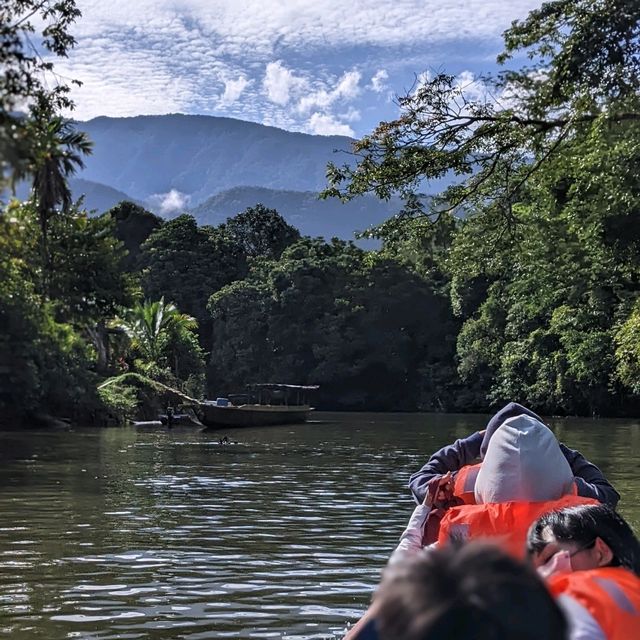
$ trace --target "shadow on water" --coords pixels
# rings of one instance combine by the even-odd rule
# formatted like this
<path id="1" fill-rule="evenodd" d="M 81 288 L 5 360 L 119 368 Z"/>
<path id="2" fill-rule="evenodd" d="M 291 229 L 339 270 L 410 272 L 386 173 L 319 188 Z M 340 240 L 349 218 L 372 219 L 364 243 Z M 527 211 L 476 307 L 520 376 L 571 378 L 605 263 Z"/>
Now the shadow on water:
<path id="1" fill-rule="evenodd" d="M 273 638 L 312 639 L 341 637 L 347 625 L 359 617 L 414 505 L 405 487 L 408 477 L 437 447 L 484 426 L 487 417 L 464 415 L 372 414 L 321 414 L 305 425 L 215 430 L 186 427 L 0 433 L 0 510 L 0 631 L 14 639 L 55 638 Z M 638 529 L 640 510 L 634 499 L 640 485 L 640 423 L 632 421 L 553 420 L 558 437 L 602 467 L 623 494 L 622 512 Z M 224 435 L 238 444 L 219 444 Z"/>

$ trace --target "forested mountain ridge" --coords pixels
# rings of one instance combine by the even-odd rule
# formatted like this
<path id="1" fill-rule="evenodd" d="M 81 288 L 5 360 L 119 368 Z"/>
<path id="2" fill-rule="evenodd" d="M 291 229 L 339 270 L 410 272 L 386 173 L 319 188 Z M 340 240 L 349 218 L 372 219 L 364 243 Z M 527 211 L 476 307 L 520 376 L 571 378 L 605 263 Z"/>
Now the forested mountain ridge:
<path id="1" fill-rule="evenodd" d="M 278 190 L 255 187 L 236 187 L 217 194 L 189 211 L 200 224 L 218 225 L 224 222 L 227 218 L 259 203 L 276 210 L 292 225 L 296 227 L 302 234 L 314 237 L 353 239 L 354 231 L 363 231 L 370 227 L 381 223 L 398 212 L 403 205 L 397 197 L 389 201 L 382 201 L 371 196 L 366 196 L 344 203 L 336 199 L 321 200 L 317 192 L 308 191 L 304 192 L 285 190 Z"/>
<path id="2" fill-rule="evenodd" d="M 85 194 L 85 206 L 100 213 L 125 200 L 143 203 L 146 208 L 166 218 L 188 211 L 202 224 L 219 224 L 228 218 L 258 203 L 277 210 L 305 235 L 353 239 L 355 231 L 362 231 L 396 214 L 401 208 L 400 200 L 395 198 L 388 202 L 371 197 L 364 197 L 346 204 L 336 199 L 322 200 L 317 196 L 326 185 L 326 168 L 329 161 L 348 162 L 352 139 L 340 136 L 320 136 L 291 132 L 250 122 L 225 118 L 174 114 L 161 116 L 140 116 L 129 118 L 100 117 L 77 125 L 93 142 L 93 153 L 85 159 L 85 168 L 69 183 L 75 198 Z M 174 192 L 174 201 L 168 205 L 163 199 Z"/>
<path id="3" fill-rule="evenodd" d="M 75 198 L 84 197 L 83 204 L 87 210 L 101 213 L 111 208 L 121 201 L 139 202 L 128 194 L 106 185 L 79 178 L 73 178 L 68 182 Z"/>
<path id="4" fill-rule="evenodd" d="M 147 200 L 150 196 L 177 190 L 194 205 L 223 190 L 242 185 L 301 191 L 320 191 L 326 184 L 326 166 L 328 161 L 346 162 L 348 155 L 334 151 L 349 151 L 352 140 L 345 136 L 317 136 L 287 131 L 250 122 L 218 117 L 173 114 L 158 116 L 139 116 L 127 118 L 100 117 L 76 124 L 94 142 L 93 153 L 85 161 L 86 166 L 77 176 L 121 190 L 137 200 Z"/>
<path id="5" fill-rule="evenodd" d="M 401 210 L 403 204 L 397 197 L 386 202 L 368 195 L 346 203 L 334 199 L 321 199 L 318 192 L 308 191 L 304 192 L 240 186 L 220 192 L 191 209 L 186 207 L 163 217 L 172 218 L 178 213 L 187 212 L 194 216 L 199 223 L 217 226 L 238 213 L 259 203 L 277 210 L 289 223 L 298 228 L 303 235 L 329 238 L 336 237 L 352 241 L 355 234 L 383 222 Z M 127 194 L 102 184 L 72 177 L 68 182 L 75 201 L 82 197 L 83 208 L 100 215 L 122 202 L 142 203 Z M 16 196 L 23 200 L 28 198 L 30 186 L 23 182 L 16 190 Z M 149 211 L 158 211 L 154 206 L 146 206 Z"/>
<path id="6" fill-rule="evenodd" d="M 91 181 L 78 178 L 70 178 L 68 182 L 74 201 L 83 198 L 83 207 L 89 211 L 93 211 L 97 213 L 102 213 L 115 206 L 120 202 L 125 201 L 141 204 L 140 202 L 123 192 L 106 185 Z M 28 182 L 20 182 L 15 189 L 15 196 L 20 200 L 24 200 L 28 199 L 31 186 Z M 10 194 L 10 189 L 5 192 Z"/>

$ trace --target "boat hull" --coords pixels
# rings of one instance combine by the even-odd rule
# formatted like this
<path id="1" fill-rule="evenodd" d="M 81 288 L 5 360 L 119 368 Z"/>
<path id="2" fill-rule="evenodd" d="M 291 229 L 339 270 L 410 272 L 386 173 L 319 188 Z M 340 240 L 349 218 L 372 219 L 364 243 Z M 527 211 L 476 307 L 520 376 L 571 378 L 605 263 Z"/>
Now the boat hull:
<path id="1" fill-rule="evenodd" d="M 201 405 L 202 423 L 209 427 L 227 426 L 232 427 L 250 427 L 300 423 L 306 421 L 312 408 L 307 406 L 281 406 L 259 405 L 221 406 L 212 403 Z"/>

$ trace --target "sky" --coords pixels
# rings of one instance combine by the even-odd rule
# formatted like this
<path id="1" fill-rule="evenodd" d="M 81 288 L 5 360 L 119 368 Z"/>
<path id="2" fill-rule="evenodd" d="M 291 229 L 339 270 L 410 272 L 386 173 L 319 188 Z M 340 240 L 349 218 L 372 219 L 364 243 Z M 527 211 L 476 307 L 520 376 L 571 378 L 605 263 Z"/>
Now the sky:
<path id="1" fill-rule="evenodd" d="M 462 82 L 473 82 L 479 74 L 496 70 L 495 58 L 501 49 L 501 34 L 510 23 L 541 4 L 538 0 L 92 0 L 76 0 L 83 14 L 72 30 L 78 42 L 69 59 L 56 61 L 56 70 L 62 77 L 78 79 L 84 84 L 72 92 L 77 105 L 73 117 L 84 121 L 100 115 L 123 116 L 180 113 L 231 117 L 306 133 L 360 137 L 370 132 L 379 121 L 392 119 L 399 113 L 394 98 L 410 91 L 420 74 L 441 71 L 460 76 Z"/>

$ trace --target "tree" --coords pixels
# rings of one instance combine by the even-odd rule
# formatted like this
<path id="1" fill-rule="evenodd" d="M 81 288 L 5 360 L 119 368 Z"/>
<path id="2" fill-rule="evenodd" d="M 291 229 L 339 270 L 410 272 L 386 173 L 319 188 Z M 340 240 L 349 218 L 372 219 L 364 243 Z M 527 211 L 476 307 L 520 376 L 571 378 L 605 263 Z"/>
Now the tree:
<path id="1" fill-rule="evenodd" d="M 249 258 L 262 257 L 272 259 L 277 259 L 285 248 L 297 241 L 300 237 L 298 230 L 288 224 L 276 210 L 267 208 L 263 204 L 258 204 L 254 207 L 251 207 L 229 219 L 220 227 L 220 231 L 228 236 L 242 251 Z"/>
<path id="2" fill-rule="evenodd" d="M 0 421 L 15 425 L 23 419 L 43 414 L 62 415 L 79 421 L 91 419 L 100 406 L 95 389 L 94 354 L 88 344 L 72 326 L 57 319 L 52 303 L 43 298 L 34 282 L 31 257 L 37 249 L 33 242 L 31 217 L 24 215 L 19 204 L 13 203 L 0 216 Z"/>
<path id="3" fill-rule="evenodd" d="M 124 268 L 128 271 L 133 272 L 141 270 L 140 260 L 143 244 L 153 232 L 159 229 L 163 223 L 162 219 L 134 202 L 122 201 L 103 214 L 104 217 L 110 217 L 114 223 L 114 236 L 123 243 L 128 253 L 124 263 Z"/>
<path id="4" fill-rule="evenodd" d="M 619 380 L 636 394 L 640 394 L 640 305 L 637 301 L 631 313 L 624 323 L 619 327 L 614 336 L 616 348 L 615 356 L 616 358 L 616 375 Z"/>
<path id="5" fill-rule="evenodd" d="M 72 203 L 67 178 L 83 165 L 82 157 L 90 151 L 90 143 L 61 113 L 74 107 L 70 94 L 70 84 L 53 72 L 53 59 L 66 56 L 75 43 L 69 29 L 80 14 L 73 0 L 8 0 L 0 4 L 0 194 L 20 181 L 33 181 L 30 201 L 24 206 L 12 200 L 0 215 L 0 362 L 0 418 L 20 418 L 43 414 L 61 415 L 85 422 L 103 414 L 104 406 L 97 394 L 98 369 L 107 359 L 99 328 L 104 326 L 117 305 L 130 303 L 130 279 L 122 273 L 122 247 L 113 236 L 110 219 L 93 220 Z"/>
<path id="6" fill-rule="evenodd" d="M 455 395 L 447 385 L 457 376 L 454 369 L 439 366 L 451 362 L 455 345 L 446 335 L 452 333 L 452 319 L 446 298 L 435 291 L 431 284 L 394 260 L 363 251 L 350 243 L 304 238 L 285 250 L 278 261 L 255 261 L 248 278 L 231 284 L 212 296 L 209 305 L 213 318 L 214 334 L 209 371 L 209 385 L 217 392 L 232 390 L 248 383 L 271 380 L 321 384 L 319 402 L 331 407 L 393 409 L 440 408 L 453 406 Z"/>
<path id="7" fill-rule="evenodd" d="M 50 225 L 50 248 L 52 273 L 49 288 L 51 306 L 60 320 L 81 326 L 93 323 L 100 318 L 111 316 L 118 307 L 129 305 L 134 286 L 133 278 L 122 269 L 126 253 L 122 243 L 115 238 L 113 221 L 108 218 L 93 218 L 75 203 L 66 216 L 55 216 Z M 33 201 L 22 203 L 14 199 L 1 214 L 7 216 L 20 241 L 14 244 L 11 251 L 11 258 L 23 264 L 25 277 L 32 283 L 38 295 L 45 296 L 42 286 L 38 224 Z"/>
<path id="8" fill-rule="evenodd" d="M 453 213 L 457 218 L 444 256 L 435 254 L 461 325 L 457 340 L 458 368 L 467 385 L 474 386 L 487 404 L 516 399 L 546 412 L 603 413 L 625 410 L 631 399 L 620 383 L 629 385 L 636 358 L 631 345 L 635 330 L 634 305 L 638 295 L 640 228 L 636 221 L 640 206 L 637 169 L 640 158 L 640 8 L 639 0 L 556 0 L 547 2 L 506 31 L 501 72 L 469 84 L 447 74 L 421 76 L 414 90 L 399 101 L 400 115 L 354 145 L 356 166 L 330 167 L 327 194 L 350 198 L 369 190 L 386 199 L 397 191 L 407 199 L 404 212 L 374 232 L 394 251 L 416 250 L 410 259 L 417 268 L 422 264 L 420 242 L 434 236 L 424 221 L 446 222 Z M 420 196 L 431 180 L 444 178 L 453 184 L 433 199 Z M 529 61 L 517 69 L 512 61 L 525 58 Z"/>
<path id="9" fill-rule="evenodd" d="M 59 323 L 70 323 L 77 332 L 89 337 L 97 352 L 99 371 L 107 370 L 109 363 L 109 334 L 106 324 L 119 307 L 132 305 L 135 285 L 133 278 L 123 270 L 125 255 L 123 246 L 113 235 L 113 221 L 109 218 L 92 218 L 84 211 L 74 206 L 68 214 L 52 219 L 50 227 L 50 272 L 46 292 L 43 287 L 42 268 L 38 238 L 38 225 L 33 203 L 21 204 L 15 201 L 5 213 L 16 241 L 6 249 L 10 252 L 8 258 L 22 266 L 21 271 L 36 295 L 47 299 L 47 308 Z"/>
<path id="10" fill-rule="evenodd" d="M 113 220 L 107 217 L 92 218 L 85 211 L 73 205 L 67 215 L 54 218 L 51 223 L 51 259 L 50 294 L 59 317 L 78 326 L 88 326 L 114 316 L 118 308 L 132 304 L 135 286 L 132 278 L 125 269 L 126 252 L 122 243 L 115 236 L 115 226 Z"/>
<path id="11" fill-rule="evenodd" d="M 142 359 L 142 370 L 147 374 L 164 382 L 172 383 L 176 381 L 188 382 L 190 378 L 202 376 L 203 370 L 203 354 L 196 337 L 197 321 L 192 317 L 179 311 L 173 303 L 166 303 L 162 297 L 159 301 L 146 301 L 124 311 L 121 317 L 113 325 L 123 330 L 130 339 L 133 352 Z M 172 374 L 167 377 L 164 372 L 164 368 Z"/>
<path id="12" fill-rule="evenodd" d="M 49 220 L 59 211 L 66 214 L 70 211 L 72 204 L 72 195 L 67 180 L 79 168 L 84 166 L 81 156 L 90 153 L 91 145 L 85 134 L 75 130 L 71 122 L 59 116 L 52 115 L 47 108 L 29 123 L 29 129 L 33 131 L 34 146 L 26 169 L 33 177 L 32 196 L 34 200 L 39 222 L 41 236 L 43 264 L 46 278 L 50 278 L 52 268 L 48 242 Z"/>
<path id="13" fill-rule="evenodd" d="M 423 188 L 429 180 L 455 176 L 459 179 L 434 200 L 411 199 L 406 216 L 422 215 L 426 206 L 430 215 L 437 218 L 443 210 L 465 210 L 466 214 L 481 212 L 487 205 L 498 206 L 506 223 L 514 223 L 514 206 L 524 195 L 528 179 L 576 137 L 603 126 L 623 132 L 640 120 L 639 80 L 640 74 L 640 2 L 636 0 L 554 0 L 531 12 L 525 20 L 514 22 L 505 35 L 505 50 L 498 61 L 504 63 L 517 54 L 526 54 L 532 63 L 517 70 L 506 69 L 496 76 L 483 78 L 483 85 L 466 86 L 458 78 L 444 74 L 423 78 L 412 92 L 399 100 L 401 115 L 394 121 L 381 123 L 372 133 L 353 145 L 357 166 L 329 167 L 330 186 L 324 194 L 350 198 L 370 190 L 386 199 L 398 190 L 406 198 Z"/>
<path id="14" fill-rule="evenodd" d="M 214 329 L 207 377 L 208 387 L 214 394 L 229 393 L 251 382 L 263 382 L 270 378 L 272 369 L 270 364 L 273 353 L 267 338 L 269 321 L 272 312 L 273 302 L 269 290 L 264 283 L 245 280 L 239 280 L 231 283 L 212 295 L 208 304 Z"/>
<path id="15" fill-rule="evenodd" d="M 138 350 L 143 357 L 149 361 L 159 364 L 163 355 L 164 339 L 172 332 L 178 333 L 195 329 L 197 325 L 195 319 L 185 314 L 180 313 L 176 306 L 170 303 L 165 303 L 164 298 L 154 302 L 148 301 L 136 305 L 124 313 L 118 324 L 127 334 L 132 341 L 134 348 Z"/>
<path id="16" fill-rule="evenodd" d="M 34 139 L 32 120 L 41 120 L 42 110 L 52 113 L 60 110 L 74 108 L 69 95 L 70 87 L 54 74 L 52 60 L 43 53 L 65 58 L 76 43 L 69 29 L 81 15 L 74 0 L 7 0 L 0 5 L 0 189 L 29 173 L 39 136 Z M 26 116 L 24 110 L 31 111 Z"/>
<path id="17" fill-rule="evenodd" d="M 158 227 L 142 245 L 139 263 L 142 270 L 142 283 L 145 295 L 154 300 L 162 296 L 174 301 L 181 309 L 198 319 L 203 344 L 210 345 L 211 319 L 205 308 L 209 297 L 225 285 L 244 276 L 247 270 L 246 259 L 240 247 L 226 235 L 210 227 L 199 227 L 192 216 L 184 214 Z"/>
<path id="18" fill-rule="evenodd" d="M 48 242 L 48 222 L 57 211 L 67 212 L 71 205 L 71 193 L 66 179 L 83 165 L 82 156 L 90 153 L 91 145 L 84 134 L 75 130 L 71 121 L 59 115 L 61 109 L 73 109 L 74 104 L 69 95 L 70 87 L 53 73 L 53 62 L 42 55 L 41 51 L 64 58 L 76 42 L 69 30 L 80 14 L 73 0 L 8 0 L 0 8 L 0 191 L 9 184 L 31 177 L 33 181 L 33 196 L 39 218 L 45 281 L 50 274 Z M 34 33 L 39 35 L 39 42 L 33 42 Z"/>
<path id="19" fill-rule="evenodd" d="M 452 298 L 463 322 L 457 343 L 461 374 L 468 380 L 482 380 L 485 394 L 495 402 L 517 399 L 542 411 L 592 414 L 613 413 L 631 407 L 629 395 L 619 383 L 630 379 L 616 374 L 616 336 L 620 325 L 628 318 L 638 293 L 638 255 L 636 250 L 640 237 L 636 220 L 640 205 L 640 189 L 630 168 L 640 163 L 640 140 L 637 124 L 626 131 L 601 127 L 571 141 L 528 181 L 526 197 L 517 206 L 518 225 L 515 234 L 505 234 L 499 213 L 488 210 L 461 223 L 447 262 L 452 278 Z"/>

